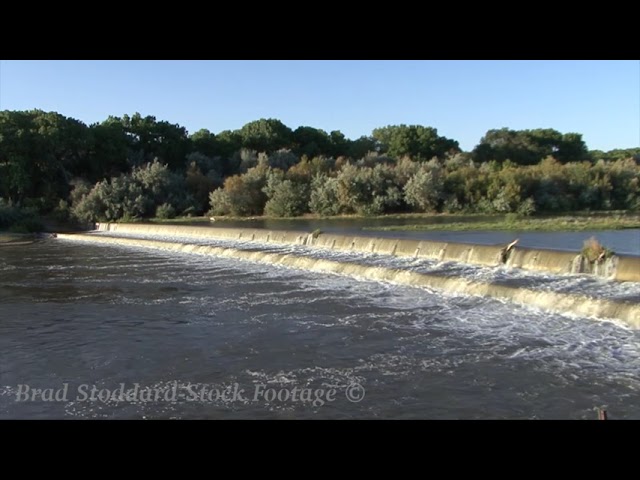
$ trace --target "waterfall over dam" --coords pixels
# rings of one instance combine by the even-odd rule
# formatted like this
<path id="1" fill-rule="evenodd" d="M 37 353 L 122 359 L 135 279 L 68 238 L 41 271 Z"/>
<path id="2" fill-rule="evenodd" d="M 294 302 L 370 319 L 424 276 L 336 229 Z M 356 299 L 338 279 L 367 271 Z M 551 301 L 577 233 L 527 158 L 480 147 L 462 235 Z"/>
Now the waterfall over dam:
<path id="1" fill-rule="evenodd" d="M 334 250 L 363 252 L 397 256 L 405 256 L 490 266 L 494 266 L 504 263 L 511 267 L 529 270 L 557 273 L 583 273 L 592 274 L 612 280 L 640 282 L 640 257 L 616 255 L 601 262 L 590 263 L 577 252 L 524 248 L 515 246 L 505 253 L 505 246 L 477 245 L 471 244 L 422 240 L 383 238 L 321 233 L 315 234 L 297 231 L 167 225 L 98 223 L 96 229 L 100 231 L 162 236 L 203 237 L 303 245 Z"/>
<path id="2" fill-rule="evenodd" d="M 324 273 L 330 273 L 431 289 L 443 292 L 497 298 L 552 311 L 621 321 L 634 328 L 640 328 L 640 306 L 635 298 L 608 298 L 597 291 L 600 285 L 617 285 L 604 279 L 640 282 L 640 257 L 613 257 L 594 267 L 577 253 L 560 251 L 525 249 L 516 247 L 506 250 L 504 246 L 494 246 L 316 233 L 293 231 L 164 225 L 124 224 L 110 224 L 97 225 L 98 233 L 80 234 L 58 234 L 59 239 L 94 242 L 231 258 L 239 260 L 270 264 Z M 499 268 L 517 271 L 545 272 L 553 275 L 583 273 L 575 277 L 599 276 L 598 283 L 591 292 L 555 291 L 545 288 L 543 282 L 521 281 L 492 282 L 481 278 L 470 278 L 447 271 L 421 271 L 396 265 L 391 262 L 372 264 L 363 260 L 372 254 L 384 259 L 412 261 L 426 258 L 438 263 L 449 262 L 481 266 L 485 269 Z M 348 253 L 356 256 L 347 261 L 334 255 Z M 268 249 L 269 245 L 293 248 L 287 251 Z M 324 252 L 332 252 L 333 257 L 311 256 Z"/>

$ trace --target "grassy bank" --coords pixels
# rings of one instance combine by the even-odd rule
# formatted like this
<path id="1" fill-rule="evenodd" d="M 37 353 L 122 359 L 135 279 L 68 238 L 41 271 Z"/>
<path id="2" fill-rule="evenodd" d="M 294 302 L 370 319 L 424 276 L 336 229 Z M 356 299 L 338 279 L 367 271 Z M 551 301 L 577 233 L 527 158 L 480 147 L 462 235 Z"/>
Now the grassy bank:
<path id="1" fill-rule="evenodd" d="M 133 222 L 168 224 L 182 224 L 223 225 L 227 222 L 235 222 L 275 221 L 284 222 L 333 221 L 340 222 L 351 220 L 357 221 L 361 225 L 371 221 L 374 225 L 381 220 L 388 225 L 378 226 L 365 226 L 364 230 L 399 230 L 430 231 L 445 230 L 458 231 L 491 230 L 550 231 L 610 230 L 633 228 L 640 228 L 640 214 L 621 211 L 601 212 L 570 212 L 564 215 L 550 216 L 519 217 L 513 214 L 429 214 L 425 213 L 395 214 L 376 216 L 349 215 L 323 216 L 309 214 L 297 217 L 275 217 L 263 216 L 243 217 L 221 216 L 212 221 L 209 216 L 193 217 L 181 217 L 170 219 L 153 218 L 137 220 Z M 387 224 L 397 219 L 403 223 L 397 225 Z"/>
<path id="2" fill-rule="evenodd" d="M 544 232 L 567 231 L 602 230 L 614 230 L 636 228 L 640 228 L 640 216 L 609 217 L 593 216 L 563 216 L 550 218 L 510 218 L 484 222 L 455 222 L 440 224 L 427 224 L 393 225 L 381 227 L 365 227 L 364 230 L 388 231 L 435 231 L 439 230 L 454 231 L 497 231 L 501 230 L 514 231 L 539 231 Z"/>
<path id="3" fill-rule="evenodd" d="M 404 213 L 400 214 L 387 214 L 383 215 L 369 216 L 354 214 L 348 214 L 332 216 L 325 216 L 313 214 L 305 214 L 301 216 L 292 217 L 258 216 L 241 217 L 233 216 L 222 216 L 210 217 L 206 216 L 192 217 L 177 217 L 172 219 L 154 218 L 126 221 L 121 221 L 121 223 L 157 223 L 161 224 L 166 223 L 170 224 L 175 223 L 198 223 L 209 224 L 229 222 L 244 222 L 272 220 L 279 221 L 307 221 L 318 220 L 329 221 L 334 220 L 338 221 L 343 220 L 400 220 L 415 219 L 416 221 L 437 219 L 441 221 L 462 222 L 469 221 L 473 222 L 479 219 L 495 218 L 497 220 L 504 219 L 506 215 L 468 214 L 438 214 L 416 213 Z M 216 218 L 212 222 L 211 218 Z"/>
<path id="4" fill-rule="evenodd" d="M 0 231 L 0 246 L 29 244 L 33 242 L 35 238 L 33 234 L 24 234 L 8 232 L 4 232 Z"/>

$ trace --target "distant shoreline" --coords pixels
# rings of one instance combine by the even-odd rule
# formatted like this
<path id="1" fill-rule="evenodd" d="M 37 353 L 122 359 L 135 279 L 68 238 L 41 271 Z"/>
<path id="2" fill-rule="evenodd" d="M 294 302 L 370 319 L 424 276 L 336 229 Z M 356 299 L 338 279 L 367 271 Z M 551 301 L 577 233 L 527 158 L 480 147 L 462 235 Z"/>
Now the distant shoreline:
<path id="1" fill-rule="evenodd" d="M 495 231 L 503 230 L 512 231 L 535 231 L 546 232 L 597 230 L 616 230 L 640 228 L 640 213 L 608 212 L 574 212 L 563 215 L 522 217 L 513 214 L 501 215 L 461 214 L 396 214 L 366 217 L 368 216 L 348 215 L 326 217 L 309 215 L 297 217 L 269 217 L 265 216 L 243 217 L 214 217 L 214 221 L 209 217 L 180 217 L 172 219 L 142 219 L 133 223 L 186 224 L 199 224 L 215 226 L 223 226 L 228 223 L 237 222 L 263 222 L 261 221 L 291 223 L 320 221 L 324 222 L 352 220 L 366 224 L 367 220 L 375 221 L 384 220 L 415 220 L 416 223 L 396 225 L 370 226 L 364 225 L 362 229 L 368 231 Z M 430 224 L 429 220 L 438 221 Z"/>
<path id="2" fill-rule="evenodd" d="M 4 232 L 0 231 L 0 247 L 4 246 L 25 245 L 30 244 L 34 242 L 34 234 L 27 234 Z"/>

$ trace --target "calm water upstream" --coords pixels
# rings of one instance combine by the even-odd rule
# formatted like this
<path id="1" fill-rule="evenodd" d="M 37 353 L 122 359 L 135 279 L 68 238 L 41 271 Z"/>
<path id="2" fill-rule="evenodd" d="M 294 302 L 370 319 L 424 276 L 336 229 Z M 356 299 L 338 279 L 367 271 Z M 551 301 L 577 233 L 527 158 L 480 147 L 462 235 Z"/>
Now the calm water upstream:
<path id="1" fill-rule="evenodd" d="M 411 225 L 421 223 L 444 223 L 452 221 L 444 217 L 434 217 L 421 219 L 404 218 L 400 219 L 387 219 L 383 218 L 373 219 L 342 219 L 284 220 L 272 219 L 268 220 L 222 221 L 211 222 L 210 227 L 243 228 L 256 228 L 312 231 L 319 229 L 324 232 L 339 233 L 351 233 L 355 235 L 382 237 L 419 239 L 493 245 L 510 243 L 515 239 L 519 239 L 519 245 L 523 247 L 575 251 L 579 251 L 583 247 L 583 242 L 593 236 L 605 245 L 620 254 L 640 256 L 640 229 L 610 230 L 590 230 L 574 232 L 534 232 L 502 231 L 392 231 L 362 230 L 363 227 L 373 228 L 394 225 Z M 487 217 L 478 216 L 474 217 L 460 217 L 460 221 L 476 222 L 487 220 Z M 202 222 L 194 225 L 203 226 Z"/>
<path id="2" fill-rule="evenodd" d="M 238 261 L 131 248 L 48 240 L 31 245 L 0 248 L 0 418 L 284 418 L 393 418 L 397 419 L 430 418 L 596 418 L 595 406 L 606 406 L 611 418 L 640 418 L 640 334 L 611 323 L 547 313 L 489 299 L 439 294 L 430 291 Z M 39 392 L 32 398 L 35 389 L 54 389 L 60 401 Z"/>

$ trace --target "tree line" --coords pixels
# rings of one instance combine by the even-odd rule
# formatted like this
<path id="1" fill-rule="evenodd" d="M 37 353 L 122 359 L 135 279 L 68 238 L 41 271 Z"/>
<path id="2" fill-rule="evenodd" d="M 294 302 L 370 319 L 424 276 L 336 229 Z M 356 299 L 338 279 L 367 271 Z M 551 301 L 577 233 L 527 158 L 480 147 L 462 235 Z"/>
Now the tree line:
<path id="1" fill-rule="evenodd" d="M 579 133 L 562 133 L 552 129 L 512 130 L 506 128 L 489 130 L 471 152 L 461 151 L 458 141 L 439 135 L 436 128 L 417 125 L 394 125 L 374 129 L 371 135 L 352 140 L 337 130 L 329 132 L 304 125 L 293 130 L 275 118 L 250 122 L 239 129 L 213 133 L 204 128 L 190 135 L 184 127 L 141 114 L 112 116 L 102 122 L 89 125 L 56 112 L 0 110 L 0 228 L 17 220 L 23 212 L 84 221 L 114 220 L 183 215 L 248 215 L 295 216 L 309 213 L 328 215 L 356 213 L 366 215 L 399 212 L 518 212 L 524 214 L 589 209 L 638 209 L 640 148 L 605 152 L 589 150 Z"/>

